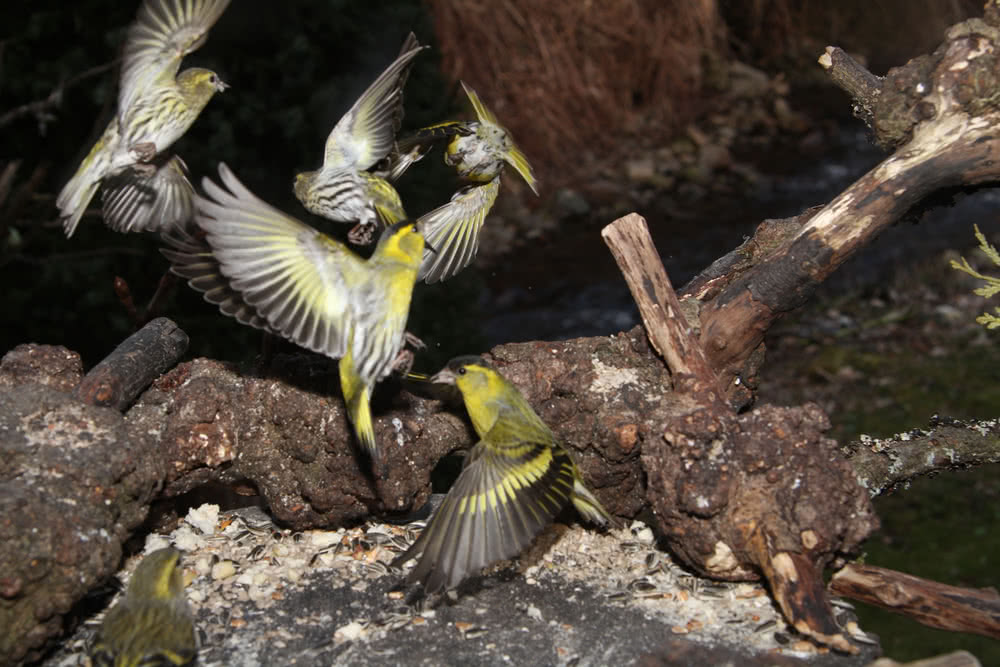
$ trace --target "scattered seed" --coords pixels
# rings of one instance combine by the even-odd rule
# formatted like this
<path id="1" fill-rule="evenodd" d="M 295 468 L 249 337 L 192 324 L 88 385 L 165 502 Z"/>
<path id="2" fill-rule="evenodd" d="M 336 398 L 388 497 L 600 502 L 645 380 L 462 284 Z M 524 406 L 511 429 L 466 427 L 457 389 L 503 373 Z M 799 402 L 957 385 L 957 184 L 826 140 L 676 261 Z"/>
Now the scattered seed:
<path id="1" fill-rule="evenodd" d="M 754 628 L 754 633 L 759 634 L 769 630 L 773 628 L 777 625 L 777 621 L 773 619 L 765 622 L 761 624 Z"/>

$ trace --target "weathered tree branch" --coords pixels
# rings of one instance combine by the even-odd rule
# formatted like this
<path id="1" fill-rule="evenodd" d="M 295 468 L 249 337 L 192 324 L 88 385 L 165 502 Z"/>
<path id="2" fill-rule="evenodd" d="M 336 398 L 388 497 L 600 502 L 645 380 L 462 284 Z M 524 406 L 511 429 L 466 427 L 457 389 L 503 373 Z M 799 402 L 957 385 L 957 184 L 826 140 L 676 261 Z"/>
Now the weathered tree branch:
<path id="1" fill-rule="evenodd" d="M 762 341 L 765 333 L 777 318 L 801 305 L 833 271 L 926 196 L 938 189 L 962 185 L 971 186 L 1000 180 L 1000 139 L 994 131 L 1000 121 L 999 101 L 993 93 L 1000 85 L 1000 43 L 991 43 L 997 30 L 977 19 L 952 28 L 948 40 L 931 56 L 921 57 L 888 72 L 878 96 L 874 116 L 876 135 L 881 144 L 897 151 L 824 207 L 778 250 L 726 286 L 701 311 L 702 344 L 724 387 L 746 374 L 745 365 Z"/>
<path id="2" fill-rule="evenodd" d="M 856 472 L 859 482 L 875 497 L 918 476 L 945 470 L 954 470 L 982 464 L 1000 462 L 1000 419 L 975 421 L 963 421 L 951 420 L 946 423 L 935 423 L 928 430 L 918 429 L 889 438 L 879 439 L 867 437 L 846 446 L 848 459 Z"/>
<path id="3" fill-rule="evenodd" d="M 869 565 L 849 564 L 834 574 L 829 586 L 831 592 L 911 617 L 925 625 L 952 631 L 975 633 L 1000 640 L 1000 596 L 994 588 L 976 589 L 955 587 L 891 570 Z"/>
<path id="4" fill-rule="evenodd" d="M 62 102 L 63 96 L 68 89 L 85 80 L 103 73 L 118 65 L 118 58 L 110 62 L 90 68 L 66 80 L 59 82 L 46 97 L 14 108 L 0 115 L 0 129 L 25 115 L 35 115 L 41 129 L 51 118 L 47 112 L 52 108 L 59 106 Z"/>

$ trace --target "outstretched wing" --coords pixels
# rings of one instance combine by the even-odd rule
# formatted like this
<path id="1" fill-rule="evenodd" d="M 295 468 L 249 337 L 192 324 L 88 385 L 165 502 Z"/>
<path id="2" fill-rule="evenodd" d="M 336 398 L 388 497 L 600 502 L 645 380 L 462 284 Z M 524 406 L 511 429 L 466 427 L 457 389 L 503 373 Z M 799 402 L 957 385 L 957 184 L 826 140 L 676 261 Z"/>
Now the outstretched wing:
<path id="1" fill-rule="evenodd" d="M 470 186 L 460 191 L 446 204 L 426 214 L 419 219 L 423 230 L 426 243 L 437 252 L 425 249 L 418 278 L 432 283 L 452 277 L 471 263 L 477 254 L 479 243 L 479 233 L 498 195 L 501 179 L 497 176 L 486 185 Z"/>
<path id="2" fill-rule="evenodd" d="M 404 44 L 404 50 L 388 68 L 377 78 L 338 122 L 328 137 L 325 148 L 324 169 L 350 168 L 366 170 L 386 156 L 392 148 L 402 115 L 402 87 L 405 82 L 412 61 L 423 48 L 411 33 Z"/>
<path id="3" fill-rule="evenodd" d="M 155 86 L 173 79 L 177 73 L 183 57 L 199 48 L 206 41 L 208 32 L 227 7 L 231 0 L 145 0 L 134 23 L 129 28 L 124 51 L 122 73 L 118 101 L 118 119 L 122 124 L 126 114 L 138 98 Z"/>
<path id="4" fill-rule="evenodd" d="M 299 345 L 335 358 L 343 356 L 347 349 L 348 339 L 356 317 L 349 297 L 371 270 L 364 261 L 341 244 L 264 202 L 251 193 L 223 163 L 218 170 L 226 190 L 207 178 L 202 182 L 207 197 L 196 197 L 196 222 L 204 230 L 221 273 L 231 286 L 272 328 Z"/>
<path id="5" fill-rule="evenodd" d="M 222 275 L 220 266 L 202 231 L 192 235 L 185 227 L 172 227 L 161 232 L 161 238 L 169 247 L 159 249 L 161 253 L 171 263 L 170 272 L 187 280 L 189 285 L 197 291 L 202 292 L 205 300 L 218 306 L 222 313 L 235 319 L 242 324 L 261 329 L 276 335 L 281 335 L 252 306 L 245 301 L 241 293 L 232 288 L 229 279 Z"/>
<path id="6" fill-rule="evenodd" d="M 154 172 L 148 176 L 139 168 L 128 168 L 117 174 L 104 179 L 102 183 L 102 204 L 104 221 L 112 229 L 119 232 L 161 231 L 178 227 L 183 228 L 193 220 L 195 191 L 187 176 L 187 168 L 180 156 L 172 156 L 166 161 L 156 163 Z"/>
<path id="7" fill-rule="evenodd" d="M 426 593 L 433 593 L 455 587 L 466 577 L 499 560 L 515 556 L 528 546 L 567 504 L 574 486 L 574 465 L 565 450 L 545 444 L 506 437 L 500 440 L 492 430 L 470 453 L 470 460 L 419 538 L 395 563 L 401 563 L 413 558 L 419 558 L 408 578 L 410 582 L 424 582 Z"/>
<path id="8" fill-rule="evenodd" d="M 537 187 L 537 180 L 525 155 L 514 143 L 511 133 L 501 126 L 494 115 L 483 103 L 475 91 L 462 80 L 462 87 L 474 108 L 480 123 L 493 125 L 502 129 L 506 138 L 504 142 L 503 159 L 518 172 L 536 195 L 538 194 Z"/>

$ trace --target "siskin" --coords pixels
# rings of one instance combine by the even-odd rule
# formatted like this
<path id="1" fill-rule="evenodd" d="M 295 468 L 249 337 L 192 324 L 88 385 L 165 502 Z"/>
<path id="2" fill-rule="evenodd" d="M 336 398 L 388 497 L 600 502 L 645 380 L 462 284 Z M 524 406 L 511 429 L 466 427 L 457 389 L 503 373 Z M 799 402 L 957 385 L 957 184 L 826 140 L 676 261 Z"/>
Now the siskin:
<path id="1" fill-rule="evenodd" d="M 183 575 L 179 564 L 180 552 L 173 548 L 164 548 L 146 555 L 133 574 L 123 599 L 108 611 L 90 649 L 90 656 L 95 666 L 136 667 L 143 665 L 183 665 L 193 661 L 197 652 L 196 635 L 192 616 L 185 597 Z"/>
<path id="2" fill-rule="evenodd" d="M 429 381 L 456 386 L 460 392 L 479 440 L 466 458 L 462 472 L 419 538 L 392 564 L 400 565 L 411 559 L 419 559 L 407 578 L 410 583 L 424 582 L 425 591 L 431 594 L 457 586 L 464 578 L 497 561 L 513 557 L 525 549 L 570 501 L 589 520 L 603 526 L 614 520 L 582 482 L 579 471 L 566 451 L 518 390 L 480 357 L 457 357 Z"/>
<path id="3" fill-rule="evenodd" d="M 127 34 L 116 114 L 73 176 L 58 195 L 57 203 L 67 237 L 72 236 L 82 216 L 99 187 L 103 186 L 103 215 L 108 226 L 117 231 L 155 231 L 187 223 L 191 216 L 194 191 L 186 176 L 183 161 L 164 153 L 193 123 L 212 96 L 228 87 L 214 72 L 201 68 L 189 68 L 177 74 L 182 58 L 200 47 L 207 38 L 207 33 L 229 4 L 230 0 L 145 0 Z"/>
<path id="4" fill-rule="evenodd" d="M 434 256 L 426 254 L 419 278 L 431 283 L 451 277 L 471 263 L 478 251 L 480 230 L 497 197 L 501 174 L 506 163 L 519 172 L 537 196 L 537 182 L 525 155 L 514 143 L 510 133 L 498 123 L 496 117 L 482 102 L 474 90 L 462 81 L 463 89 L 474 107 L 477 121 L 451 121 L 423 128 L 399 142 L 397 150 L 390 158 L 388 177 L 395 182 L 410 165 L 423 158 L 437 140 L 449 139 L 444 156 L 445 163 L 454 167 L 461 178 L 474 184 L 458 192 L 449 203 L 424 216 L 427 239 L 438 251 Z"/>
<path id="5" fill-rule="evenodd" d="M 299 173 L 293 185 L 295 195 L 309 212 L 337 222 L 358 222 L 347 236 L 352 243 L 367 244 L 373 240 L 377 221 L 389 226 L 406 218 L 401 199 L 392 185 L 382 177 L 367 171 L 386 157 L 395 146 L 395 137 L 402 122 L 402 90 L 413 60 L 424 47 L 420 46 L 414 34 L 410 33 L 398 57 L 369 87 L 335 126 L 327 138 L 323 166 L 318 170 Z"/>
<path id="6" fill-rule="evenodd" d="M 225 190 L 207 178 L 202 182 L 207 197 L 196 197 L 196 223 L 206 234 L 203 241 L 178 230 L 164 238 L 175 248 L 161 251 L 172 262 L 171 271 L 185 279 L 223 312 L 241 322 L 275 333 L 311 350 L 339 359 L 339 374 L 346 405 L 358 439 L 374 459 L 377 453 L 369 401 L 374 384 L 395 369 L 408 368 L 413 353 L 403 349 L 404 343 L 423 344 L 405 330 L 412 292 L 425 244 L 418 222 L 398 222 L 384 231 L 371 257 L 365 261 L 340 243 L 263 202 L 249 191 L 223 163 L 218 168 Z"/>

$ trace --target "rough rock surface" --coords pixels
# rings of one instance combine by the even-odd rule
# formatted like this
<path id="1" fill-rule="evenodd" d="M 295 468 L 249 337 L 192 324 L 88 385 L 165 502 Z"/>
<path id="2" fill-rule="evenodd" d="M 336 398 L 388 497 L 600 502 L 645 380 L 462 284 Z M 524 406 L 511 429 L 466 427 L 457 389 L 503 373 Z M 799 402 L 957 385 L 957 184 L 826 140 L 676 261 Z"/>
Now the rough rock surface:
<path id="1" fill-rule="evenodd" d="M 131 427 L 116 410 L 84 405 L 66 393 L 80 377 L 79 358 L 63 349 L 41 346 L 19 346 L 6 357 L 0 371 L 0 628 L 0 663 L 30 657 L 48 640 L 62 632 L 63 617 L 79 599 L 118 569 L 124 540 L 143 520 L 164 474 L 154 453 L 155 441 Z"/>

